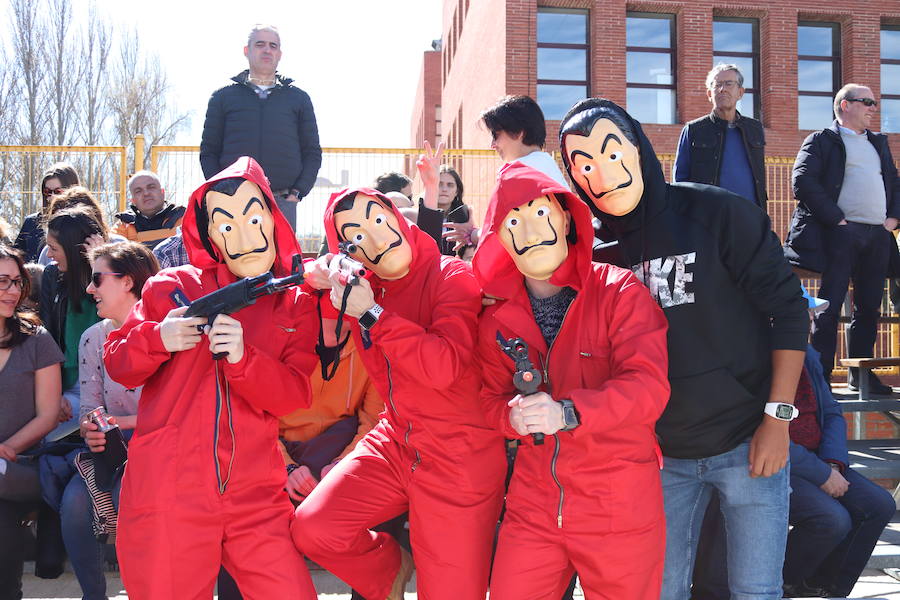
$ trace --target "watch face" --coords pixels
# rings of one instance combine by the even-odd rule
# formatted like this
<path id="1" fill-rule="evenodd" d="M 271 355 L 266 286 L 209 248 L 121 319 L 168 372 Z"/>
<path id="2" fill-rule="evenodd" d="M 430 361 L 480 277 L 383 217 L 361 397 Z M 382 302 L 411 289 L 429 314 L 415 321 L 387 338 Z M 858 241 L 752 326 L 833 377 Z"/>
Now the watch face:
<path id="1" fill-rule="evenodd" d="M 794 413 L 793 406 L 786 404 L 780 404 L 776 409 L 776 417 L 783 420 L 787 420 L 792 419 Z"/>

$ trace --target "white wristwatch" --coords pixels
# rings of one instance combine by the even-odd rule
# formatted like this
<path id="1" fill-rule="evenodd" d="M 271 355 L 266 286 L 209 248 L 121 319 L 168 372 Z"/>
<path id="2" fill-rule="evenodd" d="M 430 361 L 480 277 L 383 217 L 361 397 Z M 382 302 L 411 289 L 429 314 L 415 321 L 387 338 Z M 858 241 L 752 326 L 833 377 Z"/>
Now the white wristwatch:
<path id="1" fill-rule="evenodd" d="M 794 405 L 785 403 L 775 402 L 767 402 L 765 408 L 765 413 L 777 419 L 784 421 L 791 421 L 799 415 L 799 410 Z"/>

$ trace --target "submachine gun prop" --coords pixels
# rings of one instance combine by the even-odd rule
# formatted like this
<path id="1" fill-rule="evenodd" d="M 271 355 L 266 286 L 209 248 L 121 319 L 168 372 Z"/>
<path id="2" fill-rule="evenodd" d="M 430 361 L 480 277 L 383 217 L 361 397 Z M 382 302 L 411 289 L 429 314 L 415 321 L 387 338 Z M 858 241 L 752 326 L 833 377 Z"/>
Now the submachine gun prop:
<path id="1" fill-rule="evenodd" d="M 335 254 L 329 265 L 329 271 L 340 273 L 342 283 L 349 287 L 359 284 L 360 279 L 366 275 L 366 268 L 362 263 L 349 256 L 357 250 L 357 246 L 351 242 L 347 241 L 339 242 L 339 251 Z"/>
<path id="2" fill-rule="evenodd" d="M 537 392 L 543 380 L 540 371 L 535 368 L 528 356 L 528 344 L 521 338 L 510 338 L 506 340 L 498 330 L 496 336 L 497 342 L 500 347 L 514 362 L 516 370 L 513 376 L 513 383 L 519 393 L 524 396 L 530 395 Z M 535 445 L 542 445 L 544 441 L 544 433 L 533 433 L 532 437 Z"/>
<path id="3" fill-rule="evenodd" d="M 207 322 L 210 327 L 219 314 L 232 314 L 249 305 L 254 304 L 257 298 L 285 291 L 290 288 L 300 285 L 304 282 L 302 260 L 302 256 L 298 254 L 292 258 L 292 275 L 276 279 L 270 271 L 257 276 L 244 278 L 197 299 L 191 302 L 179 287 L 170 296 L 177 306 L 189 306 L 183 317 L 201 316 L 207 318 Z M 219 360 L 225 357 L 227 353 L 213 353 L 213 359 Z"/>

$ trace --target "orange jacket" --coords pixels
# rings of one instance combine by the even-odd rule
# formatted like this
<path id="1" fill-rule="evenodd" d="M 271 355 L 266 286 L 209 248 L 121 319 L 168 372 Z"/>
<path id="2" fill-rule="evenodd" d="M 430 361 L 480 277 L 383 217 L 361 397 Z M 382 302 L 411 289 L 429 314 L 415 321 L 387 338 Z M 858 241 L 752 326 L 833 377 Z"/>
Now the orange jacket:
<path id="1" fill-rule="evenodd" d="M 279 419 L 279 437 L 289 441 L 307 441 L 321 434 L 341 419 L 355 415 L 360 419 L 357 434 L 337 458 L 342 458 L 351 452 L 359 440 L 377 424 L 380 412 L 384 411 L 384 403 L 361 362 L 351 335 L 342 351 L 339 366 L 330 382 L 323 380 L 320 368 L 315 368 L 310 378 L 312 399 L 310 408 L 302 408 Z M 278 442 L 286 465 L 296 462 L 288 455 L 283 444 Z"/>

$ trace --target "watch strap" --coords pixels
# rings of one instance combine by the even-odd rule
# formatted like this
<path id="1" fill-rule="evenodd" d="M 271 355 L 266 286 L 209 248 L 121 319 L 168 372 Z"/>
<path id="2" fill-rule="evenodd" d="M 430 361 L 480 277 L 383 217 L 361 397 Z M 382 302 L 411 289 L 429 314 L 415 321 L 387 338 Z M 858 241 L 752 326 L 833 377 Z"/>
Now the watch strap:
<path id="1" fill-rule="evenodd" d="M 791 421 L 799 415 L 799 410 L 792 404 L 777 402 L 766 402 L 764 413 L 783 421 Z"/>
<path id="2" fill-rule="evenodd" d="M 559 399 L 559 402 L 562 406 L 563 412 L 564 426 L 561 431 L 570 431 L 576 428 L 580 425 L 580 418 L 573 402 L 569 399 Z"/>

